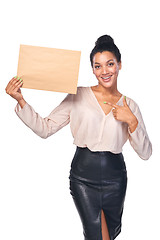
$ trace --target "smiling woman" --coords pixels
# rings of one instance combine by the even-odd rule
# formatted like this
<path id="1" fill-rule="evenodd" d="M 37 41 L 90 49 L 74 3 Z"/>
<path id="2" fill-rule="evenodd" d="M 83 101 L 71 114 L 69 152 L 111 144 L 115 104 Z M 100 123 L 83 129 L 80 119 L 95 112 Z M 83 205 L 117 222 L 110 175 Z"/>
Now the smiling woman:
<path id="1" fill-rule="evenodd" d="M 101 53 L 100 52 L 96 53 L 93 58 L 93 72 L 98 80 L 102 85 L 106 83 L 110 83 L 106 85 L 108 86 L 108 87 L 114 84 L 116 84 L 119 71 L 121 68 L 121 62 L 117 62 L 117 60 L 113 53 L 108 51 L 105 51 Z M 104 86 L 105 88 L 105 85 Z"/>
<path id="2" fill-rule="evenodd" d="M 94 147 L 84 147 L 84 145 L 79 145 L 72 161 L 70 176 L 70 188 L 72 196 L 82 221 L 84 231 L 85 240 L 112 240 L 116 238 L 121 231 L 121 223 L 127 184 L 127 172 L 122 152 L 118 147 L 127 141 L 123 139 L 126 133 L 132 146 L 142 159 L 148 159 L 151 155 L 152 151 L 152 146 L 147 134 L 141 114 L 137 104 L 131 99 L 120 93 L 117 88 L 117 79 L 119 71 L 121 68 L 121 55 L 119 50 L 110 36 L 106 35 L 99 37 L 90 55 L 90 59 L 93 72 L 98 81 L 98 86 L 93 86 L 88 88 L 89 92 L 95 101 L 95 108 L 104 114 L 100 124 L 97 120 L 101 117 L 98 114 L 93 129 L 92 137 L 99 125 L 99 133 L 96 138 L 99 145 L 96 152 Z M 101 147 L 104 144 L 109 147 L 104 152 Z M 147 158 L 143 156 L 145 148 L 147 152 Z M 118 151 L 110 150 L 116 146 Z M 90 130 L 88 126 L 87 132 Z M 105 140 L 102 136 L 106 136 Z"/>
<path id="3" fill-rule="evenodd" d="M 113 91 L 117 91 L 117 88 L 116 88 L 117 84 L 117 79 L 119 71 L 121 68 L 121 55 L 119 50 L 116 45 L 115 45 L 113 40 L 110 36 L 106 35 L 101 37 L 96 41 L 96 45 L 92 51 L 90 55 L 91 67 L 92 65 L 93 72 L 99 82 L 99 85 L 101 85 L 105 87 L 105 83 L 107 83 L 106 87 L 109 87 L 114 86 L 116 89 L 112 88 Z"/>
<path id="4" fill-rule="evenodd" d="M 77 87 L 77 94 L 68 94 L 65 98 L 47 117 L 43 118 L 24 100 L 22 93 L 20 89 L 24 83 L 17 77 L 11 79 L 6 88 L 6 92 L 12 97 L 16 99 L 18 103 L 15 110 L 19 118 L 35 133 L 43 138 L 47 138 L 61 129 L 70 122 L 70 126 L 75 145 L 77 146 L 76 151 L 72 160 L 69 177 L 70 181 L 70 191 L 79 214 L 83 225 L 83 232 L 85 240 L 114 240 L 121 231 L 123 209 L 127 185 L 127 171 L 122 151 L 123 146 L 129 138 L 131 145 L 140 158 L 145 160 L 149 159 L 152 153 L 152 145 L 148 136 L 144 122 L 138 105 L 135 101 L 128 97 L 124 98 L 124 95 L 117 90 L 117 79 L 119 71 L 121 68 L 121 54 L 110 36 L 104 35 L 97 40 L 96 45 L 92 51 L 90 57 L 93 73 L 96 77 L 98 81 L 98 85 L 89 87 Z"/>

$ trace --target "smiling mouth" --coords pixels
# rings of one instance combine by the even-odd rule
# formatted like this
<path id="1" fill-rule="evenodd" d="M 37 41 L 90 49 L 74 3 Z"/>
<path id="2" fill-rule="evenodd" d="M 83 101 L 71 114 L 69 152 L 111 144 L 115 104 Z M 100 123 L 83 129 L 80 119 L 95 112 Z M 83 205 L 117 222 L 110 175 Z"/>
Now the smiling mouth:
<path id="1" fill-rule="evenodd" d="M 107 76 L 109 77 L 100 77 L 105 81 L 109 81 L 112 76 Z"/>

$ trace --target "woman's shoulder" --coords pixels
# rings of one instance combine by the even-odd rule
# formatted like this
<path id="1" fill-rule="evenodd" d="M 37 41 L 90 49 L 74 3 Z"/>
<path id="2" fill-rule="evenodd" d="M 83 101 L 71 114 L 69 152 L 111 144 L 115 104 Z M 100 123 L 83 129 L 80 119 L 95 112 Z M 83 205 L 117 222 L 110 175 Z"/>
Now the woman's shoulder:
<path id="1" fill-rule="evenodd" d="M 77 96 L 85 92 L 88 88 L 88 87 L 83 86 L 79 86 L 77 87 L 77 91 L 75 95 L 76 96 L 77 94 Z"/>
<path id="2" fill-rule="evenodd" d="M 82 91 L 87 89 L 89 87 L 85 86 L 78 86 L 77 89 L 77 91 Z"/>
<path id="3" fill-rule="evenodd" d="M 126 96 L 126 100 L 128 105 L 131 109 L 131 110 L 135 111 L 137 109 L 135 108 L 139 108 L 138 103 L 134 100 L 133 99 L 133 98 Z"/>
<path id="4" fill-rule="evenodd" d="M 79 101 L 85 98 L 83 97 L 86 95 L 87 91 L 87 87 L 82 86 L 78 86 L 77 89 L 76 93 L 74 94 L 72 93 L 68 94 L 68 97 L 72 99 L 73 102 Z"/>

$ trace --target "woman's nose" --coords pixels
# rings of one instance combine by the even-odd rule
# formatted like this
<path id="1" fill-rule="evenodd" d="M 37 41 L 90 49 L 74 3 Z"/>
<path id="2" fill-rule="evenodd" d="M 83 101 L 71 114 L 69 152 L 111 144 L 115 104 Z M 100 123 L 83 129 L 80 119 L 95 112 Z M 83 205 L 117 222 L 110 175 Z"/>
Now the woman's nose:
<path id="1" fill-rule="evenodd" d="M 107 74 L 108 72 L 108 68 L 107 67 L 103 67 L 102 70 L 102 71 L 103 74 Z"/>

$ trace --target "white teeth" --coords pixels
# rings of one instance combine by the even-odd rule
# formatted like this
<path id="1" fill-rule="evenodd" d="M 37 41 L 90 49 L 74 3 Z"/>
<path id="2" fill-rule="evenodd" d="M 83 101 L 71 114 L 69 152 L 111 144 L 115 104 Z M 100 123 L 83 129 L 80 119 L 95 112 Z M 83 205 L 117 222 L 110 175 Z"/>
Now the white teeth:
<path id="1" fill-rule="evenodd" d="M 111 76 L 107 77 L 102 77 L 103 79 L 107 79 L 111 77 Z"/>

